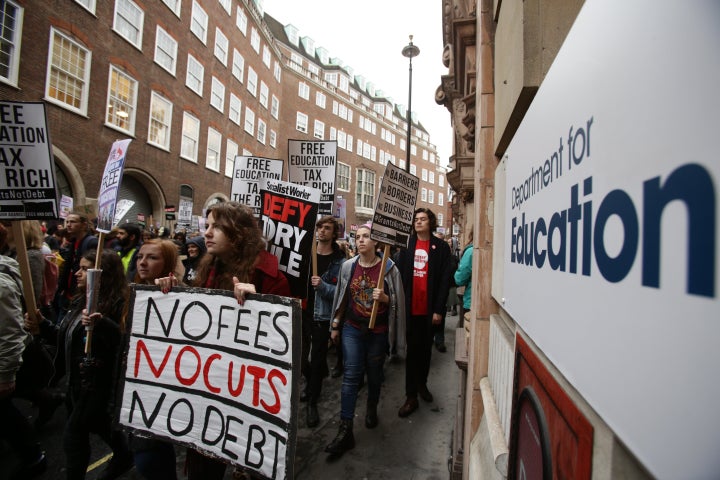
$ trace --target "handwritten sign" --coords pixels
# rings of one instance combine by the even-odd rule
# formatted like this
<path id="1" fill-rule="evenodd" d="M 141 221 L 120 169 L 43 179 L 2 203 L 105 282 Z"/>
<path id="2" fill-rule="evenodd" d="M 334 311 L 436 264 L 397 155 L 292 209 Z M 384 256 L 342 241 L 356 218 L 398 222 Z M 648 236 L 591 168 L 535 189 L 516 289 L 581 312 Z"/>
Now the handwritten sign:
<path id="1" fill-rule="evenodd" d="M 0 101 L 0 187 L 0 218 L 12 220 L 58 218 L 58 209 L 54 165 L 44 103 L 29 103 Z"/>
<path id="2" fill-rule="evenodd" d="M 164 295 L 155 287 L 135 285 L 130 306 L 130 333 L 126 349 L 127 361 L 123 375 L 122 396 L 117 415 L 120 424 L 139 435 L 160 438 L 201 451 L 206 454 L 272 479 L 292 478 L 296 422 L 295 401 L 299 359 L 299 327 L 300 307 L 297 300 L 269 295 L 251 295 L 241 307 L 229 291 L 177 288 Z"/>
<path id="3" fill-rule="evenodd" d="M 108 234 L 112 229 L 115 216 L 115 212 L 118 194 L 124 168 L 124 164 L 127 152 L 131 139 L 126 139 L 113 142 L 105 167 L 101 183 L 98 199 L 98 221 L 97 230 Z"/>
<path id="4" fill-rule="evenodd" d="M 337 158 L 337 141 L 316 141 L 288 140 L 288 148 L 289 182 L 317 189 L 321 192 L 319 208 L 319 215 L 333 215 Z"/>

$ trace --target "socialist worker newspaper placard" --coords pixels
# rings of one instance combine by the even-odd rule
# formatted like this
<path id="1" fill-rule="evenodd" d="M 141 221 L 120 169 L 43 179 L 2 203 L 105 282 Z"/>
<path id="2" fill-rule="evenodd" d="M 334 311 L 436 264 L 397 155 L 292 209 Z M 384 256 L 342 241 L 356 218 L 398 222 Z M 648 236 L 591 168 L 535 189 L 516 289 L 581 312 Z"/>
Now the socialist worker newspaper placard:
<path id="1" fill-rule="evenodd" d="M 41 220 L 58 218 L 58 206 L 53 158 L 44 102 L 22 102 L 0 101 L 0 193 L 0 218 L 10 220 L 35 219 Z"/>
<path id="2" fill-rule="evenodd" d="M 320 190 L 286 182 L 263 179 L 261 184 L 262 212 L 261 218 L 263 233 L 268 242 L 268 250 L 278 258 L 279 269 L 284 272 L 289 283 L 292 296 L 299 298 L 306 298 L 308 288 L 308 278 L 311 266 L 312 245 L 318 212 L 318 201 L 320 197 Z"/>
<path id="3" fill-rule="evenodd" d="M 293 479 L 293 461 L 296 439 L 296 390 L 300 353 L 300 307 L 297 300 L 273 295 L 249 295 L 243 305 L 239 305 L 232 292 L 204 289 L 174 288 L 166 295 L 156 287 L 134 285 L 129 312 L 129 333 L 117 415 L 119 424 L 138 435 L 162 439 L 197 450 L 267 478 L 278 479 Z"/>
<path id="4" fill-rule="evenodd" d="M 333 211 L 335 192 L 335 184 L 337 160 L 337 141 L 318 141 L 288 140 L 288 148 L 289 182 L 314 188 L 320 190 L 321 194 L 319 202 L 319 215 L 332 215 Z"/>
<path id="5" fill-rule="evenodd" d="M 283 169 L 284 161 L 277 159 L 271 159 L 259 157 L 247 156 L 236 156 L 234 166 L 231 191 L 231 200 L 251 207 L 255 216 L 259 217 L 261 212 L 260 183 L 263 178 L 267 178 L 275 180 L 282 180 Z"/>
<path id="6" fill-rule="evenodd" d="M 388 162 L 382 181 L 373 219 L 371 238 L 381 242 L 405 248 L 408 244 L 409 237 L 413 230 L 413 221 L 419 183 L 419 178 Z"/>

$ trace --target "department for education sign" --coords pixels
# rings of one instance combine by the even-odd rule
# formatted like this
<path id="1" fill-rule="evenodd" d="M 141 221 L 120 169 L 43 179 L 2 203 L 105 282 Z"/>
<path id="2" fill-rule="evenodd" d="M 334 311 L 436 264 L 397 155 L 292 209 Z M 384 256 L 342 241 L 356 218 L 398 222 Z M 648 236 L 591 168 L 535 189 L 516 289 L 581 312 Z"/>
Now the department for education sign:
<path id="1" fill-rule="evenodd" d="M 718 299 L 718 196 L 720 161 L 717 147 L 720 73 L 718 7 L 712 2 L 658 5 L 652 1 L 587 0 L 498 168 L 505 192 L 502 239 L 504 284 L 496 299 L 649 470 L 658 478 L 710 478 L 720 472 L 720 417 L 713 415 L 720 392 L 716 369 L 720 362 L 720 303 Z"/>

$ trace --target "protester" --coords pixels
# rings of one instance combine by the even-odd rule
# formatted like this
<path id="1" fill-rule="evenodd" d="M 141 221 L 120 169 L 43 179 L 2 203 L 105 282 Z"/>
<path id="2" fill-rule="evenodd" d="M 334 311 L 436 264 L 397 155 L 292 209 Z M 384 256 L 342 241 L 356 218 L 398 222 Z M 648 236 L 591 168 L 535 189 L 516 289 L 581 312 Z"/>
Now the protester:
<path id="1" fill-rule="evenodd" d="M 244 303 L 246 295 L 256 293 L 273 294 L 283 296 L 290 296 L 290 289 L 287 279 L 280 270 L 277 258 L 268 252 L 257 221 L 249 207 L 235 202 L 225 202 L 211 205 L 207 210 L 205 241 L 207 252 L 201 261 L 193 286 L 232 291 L 240 304 Z M 188 480 L 203 480 L 222 479 L 227 466 L 220 460 L 206 456 L 195 450 L 188 448 L 186 462 Z M 177 278 L 168 276 L 156 282 L 165 292 L 177 284 Z"/>
<path id="2" fill-rule="evenodd" d="M 353 421 L 361 379 L 367 374 L 368 394 L 365 421 L 365 426 L 370 429 L 375 428 L 378 423 L 377 409 L 383 377 L 383 365 L 391 345 L 396 345 L 399 351 L 404 349 L 405 333 L 405 301 L 400 274 L 391 259 L 387 259 L 383 288 L 378 287 L 382 261 L 376 252 L 377 242 L 370 239 L 370 225 L 362 225 L 356 232 L 356 244 L 360 255 L 343 263 L 333 302 L 331 336 L 335 343 L 341 338 L 344 362 L 344 372 L 341 390 L 341 403 L 340 424 L 338 434 L 325 450 L 333 456 L 339 456 L 355 446 Z M 369 324 L 374 301 L 379 301 L 374 327 L 370 329 Z"/>
<path id="3" fill-rule="evenodd" d="M 136 260 L 139 247 L 142 241 L 142 230 L 139 225 L 131 223 L 126 223 L 117 227 L 117 234 L 116 234 L 118 249 L 118 253 L 122 261 L 126 277 L 130 281 L 134 281 L 136 270 Z"/>
<path id="4" fill-rule="evenodd" d="M 472 291 L 471 285 L 472 275 L 473 238 L 473 230 L 471 228 L 468 234 L 468 243 L 463 250 L 458 268 L 454 275 L 454 279 L 458 286 L 464 287 L 463 299 L 461 313 L 463 313 L 459 320 L 463 320 L 464 312 L 470 311 Z"/>
<path id="5" fill-rule="evenodd" d="M 425 402 L 433 402 L 433 397 L 427 386 L 433 342 L 433 325 L 441 325 L 445 312 L 451 274 L 450 249 L 447 243 L 432 234 L 437 226 L 435 214 L 428 208 L 417 208 L 414 217 L 414 231 L 409 240 L 408 248 L 401 251 L 398 257 L 398 267 L 401 272 L 408 315 L 407 323 L 406 400 L 398 412 L 399 417 L 407 417 L 419 407 L 417 398 L 418 394 Z"/>
<path id="6" fill-rule="evenodd" d="M 183 283 L 188 284 L 192 284 L 197 274 L 197 269 L 202 258 L 206 254 L 205 239 L 201 236 L 189 238 L 186 242 L 187 257 L 182 262 L 185 269 L 185 273 L 183 277 Z"/>
<path id="7" fill-rule="evenodd" d="M 22 297 L 23 293 L 19 265 L 14 259 L 0 254 L 0 436 L 17 454 L 18 463 L 10 475 L 11 480 L 33 478 L 46 470 L 47 459 L 38 442 L 31 426 L 23 414 L 17 408 L 12 401 L 16 388 L 17 375 L 21 367 L 24 350 L 30 339 L 29 333 L 23 329 Z M 0 249 L 5 249 L 9 222 L 0 222 Z"/>
<path id="8" fill-rule="evenodd" d="M 175 450 L 172 443 L 160 440 L 138 437 L 133 435 L 130 439 L 130 446 L 133 453 L 136 469 L 141 476 L 149 480 L 173 480 L 177 479 Z M 155 285 L 157 279 L 170 276 L 179 277 L 176 267 L 178 263 L 178 251 L 174 242 L 155 238 L 145 241 L 138 250 L 135 283 L 146 285 Z"/>
<path id="9" fill-rule="evenodd" d="M 317 275 L 311 275 L 309 281 L 309 293 L 302 315 L 302 327 L 303 333 L 302 352 L 303 374 L 306 380 L 307 407 L 306 416 L 306 425 L 311 428 L 318 425 L 320 420 L 317 405 L 321 392 L 323 378 L 328 376 L 327 356 L 332 303 L 341 266 L 346 257 L 337 243 L 339 224 L 333 216 L 325 216 L 316 221 L 317 259 Z"/>
<path id="10" fill-rule="evenodd" d="M 58 316 L 57 320 L 61 319 L 67 311 L 69 304 L 76 292 L 77 279 L 76 274 L 79 269 L 79 262 L 84 253 L 97 250 L 98 240 L 92 233 L 87 215 L 78 212 L 74 212 L 67 215 L 65 222 L 65 233 L 67 242 L 60 250 L 60 254 L 63 259 L 63 263 L 60 270 L 58 287 L 55 304 L 55 311 Z"/>
<path id="11" fill-rule="evenodd" d="M 89 269 L 94 269 L 96 252 L 91 250 L 85 253 L 79 261 L 79 268 L 75 275 L 78 288 L 70 303 L 68 312 L 57 326 L 49 320 L 42 317 L 39 326 L 41 335 L 48 341 L 56 340 L 58 348 L 55 363 L 56 377 L 67 375 L 67 405 L 69 414 L 63 438 L 63 449 L 65 453 L 67 480 L 84 479 L 90 459 L 90 433 L 96 433 L 112 450 L 113 456 L 100 479 L 116 478 L 131 468 L 133 463 L 125 435 L 112 427 L 117 378 L 129 289 L 121 261 L 116 252 L 107 249 L 102 252 L 100 266 L 101 270 L 96 312 L 89 315 L 86 309 L 86 289 Z M 86 340 L 90 335 L 86 327 L 92 327 L 91 351 L 85 354 Z M 26 325 L 30 331 L 36 327 L 32 319 L 26 316 Z"/>

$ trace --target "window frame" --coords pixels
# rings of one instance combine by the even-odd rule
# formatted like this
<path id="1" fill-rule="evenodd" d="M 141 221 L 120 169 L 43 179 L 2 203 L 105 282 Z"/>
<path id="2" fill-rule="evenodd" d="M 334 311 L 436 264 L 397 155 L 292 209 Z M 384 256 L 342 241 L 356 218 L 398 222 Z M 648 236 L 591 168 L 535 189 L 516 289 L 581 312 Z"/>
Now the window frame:
<path id="1" fill-rule="evenodd" d="M 105 126 L 121 131 L 130 135 L 134 135 L 137 112 L 137 101 L 139 86 L 139 81 L 115 65 L 111 64 L 109 66 L 108 84 L 107 91 L 105 117 Z M 117 103 L 127 106 L 129 111 L 127 118 L 127 128 L 109 120 L 109 116 L 124 118 L 119 114 L 110 113 L 110 109 L 115 107 Z M 116 75 L 119 80 L 124 79 L 133 87 L 130 93 L 130 98 L 126 99 L 122 97 L 122 90 L 127 89 L 121 84 L 119 84 L 119 89 L 112 86 Z"/>
<path id="2" fill-rule="evenodd" d="M 148 129 L 147 140 L 148 144 L 152 145 L 166 151 L 170 151 L 170 144 L 172 125 L 172 121 L 173 103 L 156 91 L 151 91 L 151 95 L 149 109 Z M 164 110 L 166 113 L 165 117 L 161 119 L 154 117 L 155 108 L 154 108 L 156 101 L 163 103 L 166 108 Z M 163 127 L 155 130 L 164 131 L 165 141 L 161 142 L 156 141 L 152 138 L 157 136 L 152 133 L 154 126 L 159 124 Z"/>
<path id="3" fill-rule="evenodd" d="M 136 48 L 142 51 L 142 43 L 144 27 L 144 17 L 145 13 L 143 9 L 138 6 L 133 0 L 115 0 L 115 4 L 113 16 L 113 23 L 112 30 Z M 135 12 L 129 12 L 139 14 L 139 25 L 134 24 L 132 20 L 123 15 L 119 10 L 122 5 L 135 9 Z M 123 25 L 118 26 L 118 18 L 122 19 L 126 25 L 135 28 L 136 32 L 132 39 L 122 28 Z"/>
<path id="4" fill-rule="evenodd" d="M 178 44 L 177 40 L 173 37 L 163 28 L 159 25 L 156 26 L 156 34 L 154 54 L 154 63 L 155 63 L 175 77 L 177 64 Z M 160 43 L 161 39 L 166 39 L 170 44 L 172 53 L 168 52 L 162 48 Z M 158 52 L 160 52 L 170 59 L 171 63 L 169 67 L 162 62 L 158 57 Z"/>
<path id="5" fill-rule="evenodd" d="M 22 40 L 23 24 L 25 8 L 21 6 L 17 3 L 11 0 L 6 0 L 6 6 L 14 7 L 15 11 L 14 22 L 14 26 L 12 36 L 6 45 L 10 45 L 10 52 L 8 56 L 10 59 L 7 63 L 8 76 L 0 75 L 0 81 L 16 87 L 18 86 L 20 62 Z M 9 25 L 6 30 L 4 22 L 2 25 L 2 31 L 10 31 Z M 5 14 L 2 19 L 6 19 Z"/>
<path id="6" fill-rule="evenodd" d="M 193 0 L 192 8 L 191 12 L 190 29 L 194 36 L 200 40 L 205 45 L 207 45 L 207 40 L 209 17 L 207 13 L 198 2 L 197 0 Z M 200 14 L 200 18 L 196 17 Z M 202 20 L 204 15 L 204 21 Z"/>
<path id="7" fill-rule="evenodd" d="M 206 149 L 206 154 L 205 167 L 210 170 L 216 172 L 220 172 L 220 160 L 222 153 L 222 133 L 209 125 L 208 129 Z M 211 152 L 215 154 L 215 165 L 210 165 Z M 217 149 L 211 149 L 211 147 L 217 147 Z"/>
<path id="8" fill-rule="evenodd" d="M 52 26 L 50 32 L 50 44 L 48 50 L 47 68 L 44 100 L 82 115 L 87 115 L 91 67 L 92 61 L 92 52 L 80 43 Z M 69 44 L 75 49 L 84 53 L 83 59 L 85 66 L 82 79 L 77 75 L 72 75 L 66 71 L 61 71 L 59 67 L 53 65 L 53 51 L 55 50 L 56 36 Z M 80 95 L 75 97 L 81 106 L 77 107 L 51 95 L 51 80 L 57 76 L 52 73 L 56 71 L 62 73 L 82 84 Z"/>
<path id="9" fill-rule="evenodd" d="M 181 135 L 181 141 L 180 158 L 187 160 L 193 163 L 198 163 L 197 158 L 199 149 L 200 129 L 201 122 L 198 118 L 186 111 L 183 114 L 183 119 Z M 191 156 L 187 154 L 188 141 L 192 141 L 193 152 Z M 191 127 L 195 127 L 194 132 L 188 132 L 187 126 Z M 193 125 L 188 124 L 191 120 L 195 124 Z M 189 134 L 194 134 L 194 136 L 190 136 Z"/>

